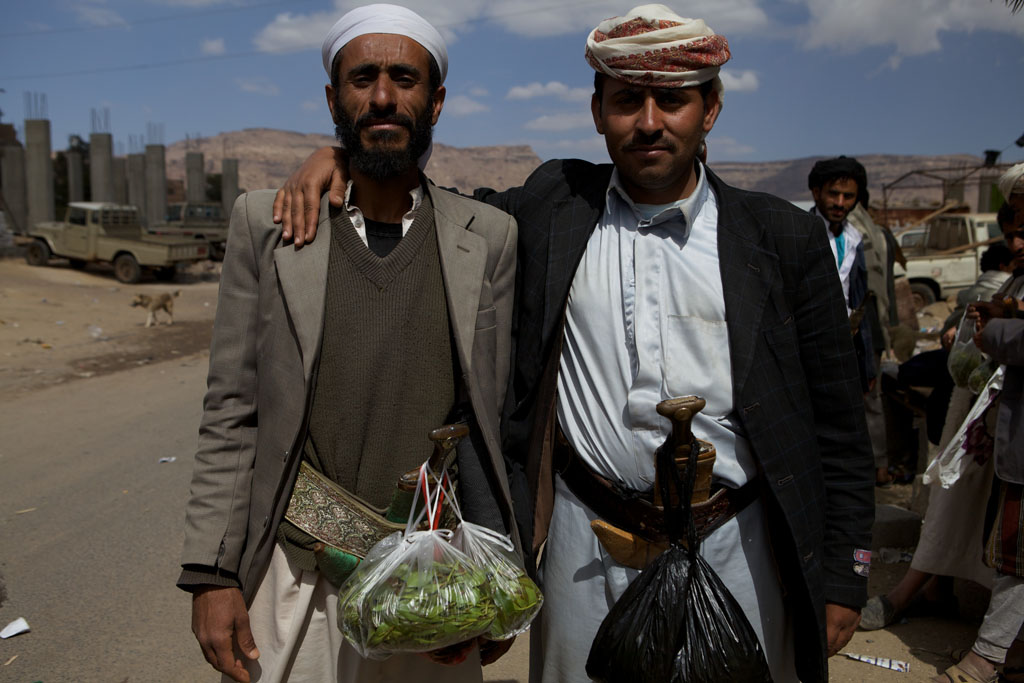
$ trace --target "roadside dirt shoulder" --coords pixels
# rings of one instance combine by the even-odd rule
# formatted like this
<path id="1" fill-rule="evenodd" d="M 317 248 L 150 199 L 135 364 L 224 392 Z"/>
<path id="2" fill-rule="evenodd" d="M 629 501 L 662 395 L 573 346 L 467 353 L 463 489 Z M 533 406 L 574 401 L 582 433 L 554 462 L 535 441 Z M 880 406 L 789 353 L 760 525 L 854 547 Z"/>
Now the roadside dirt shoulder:
<path id="1" fill-rule="evenodd" d="M 134 285 L 122 285 L 104 268 L 76 270 L 60 262 L 44 267 L 30 267 L 23 260 L 1 259 L 0 270 L 0 392 L 7 397 L 48 386 L 110 373 L 127 368 L 208 351 L 216 305 L 220 265 L 203 261 L 178 274 L 177 282 L 144 282 Z M 181 292 L 174 300 L 174 323 L 170 326 L 163 311 L 156 313 L 158 324 L 146 329 L 146 310 L 130 306 L 136 293 L 155 295 L 177 291 Z"/>

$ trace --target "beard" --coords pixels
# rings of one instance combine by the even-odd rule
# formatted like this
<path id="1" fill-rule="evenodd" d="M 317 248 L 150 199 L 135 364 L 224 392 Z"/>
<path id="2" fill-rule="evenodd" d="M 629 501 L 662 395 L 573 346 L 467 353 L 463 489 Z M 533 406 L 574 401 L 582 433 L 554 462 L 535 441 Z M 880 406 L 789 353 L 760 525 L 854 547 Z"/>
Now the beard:
<path id="1" fill-rule="evenodd" d="M 368 113 L 353 121 L 339 101 L 336 101 L 335 136 L 348 152 L 350 164 L 358 171 L 375 180 L 382 180 L 397 176 L 417 167 L 418 160 L 428 149 L 432 140 L 431 107 L 427 106 L 413 119 L 405 115 L 395 113 L 384 115 Z M 361 136 L 362 129 L 371 124 L 382 122 L 403 126 L 408 132 L 410 142 L 402 148 L 391 148 L 386 145 L 397 139 L 398 135 L 395 131 L 384 131 L 373 133 L 371 139 L 373 146 L 364 145 Z"/>

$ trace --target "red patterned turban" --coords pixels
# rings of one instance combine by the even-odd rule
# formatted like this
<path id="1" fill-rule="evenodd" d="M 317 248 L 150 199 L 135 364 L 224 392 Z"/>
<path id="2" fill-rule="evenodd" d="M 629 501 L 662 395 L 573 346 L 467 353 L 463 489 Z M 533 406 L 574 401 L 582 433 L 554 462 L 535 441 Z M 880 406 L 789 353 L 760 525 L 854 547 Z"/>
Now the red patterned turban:
<path id="1" fill-rule="evenodd" d="M 643 86 L 667 88 L 682 88 L 695 86 L 713 80 L 715 88 L 721 96 L 723 88 L 719 75 L 720 67 L 731 57 L 727 40 L 710 29 L 703 20 L 680 17 L 667 7 L 659 4 L 637 6 L 624 16 L 611 18 L 601 22 L 588 38 L 585 54 L 588 63 L 597 71 L 615 79 Z"/>

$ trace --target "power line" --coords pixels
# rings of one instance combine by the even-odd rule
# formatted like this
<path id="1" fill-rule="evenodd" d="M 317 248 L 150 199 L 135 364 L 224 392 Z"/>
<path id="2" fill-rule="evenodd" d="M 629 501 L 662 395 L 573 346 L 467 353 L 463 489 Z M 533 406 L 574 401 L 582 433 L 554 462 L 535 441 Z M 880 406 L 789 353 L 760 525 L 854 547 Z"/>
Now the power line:
<path id="1" fill-rule="evenodd" d="M 250 51 L 246 52 L 217 55 L 206 55 L 198 57 L 143 64 L 110 66 L 64 72 L 55 72 L 22 76 L 4 77 L 5 81 L 17 81 L 74 76 L 94 75 L 95 74 L 161 68 L 204 62 L 272 54 L 264 51 Z M 448 28 L 526 14 L 537 10 L 529 9 L 477 17 L 459 22 L 436 24 L 438 28 Z M 549 6 L 553 9 L 570 9 L 592 4 L 588 1 Z M 244 9 L 310 0 L 289 0 L 289 2 L 270 2 L 259 5 L 248 5 Z M 204 13 L 226 12 L 236 10 L 212 10 Z M 59 29 L 62 31 L 79 29 Z M 187 15 L 191 17 L 201 13 Z M 11 34 L 0 34 L 1 37 Z M 172 18 L 187 18 L 178 16 Z M 316 47 L 312 44 L 309 49 Z"/>
<path id="2" fill-rule="evenodd" d="M 18 32 L 10 32 L 0 33 L 0 38 L 30 36 L 75 32 L 78 33 L 92 31 L 131 28 L 135 26 L 178 20 L 185 20 L 197 17 L 239 12 L 279 5 L 292 5 L 302 2 L 310 2 L 314 0 L 274 0 L 272 1 L 252 4 L 236 7 L 205 10 L 173 15 L 168 15 L 98 26 L 49 28 Z"/>
<path id="3" fill-rule="evenodd" d="M 100 73 L 104 73 L 161 68 L 208 61 L 232 59 L 269 54 L 261 51 L 251 51 L 247 52 L 218 55 L 212 55 L 146 64 L 124 65 L 86 69 L 75 71 L 38 74 L 25 76 L 5 77 L 5 81 L 14 81 L 73 76 L 91 75 Z"/>

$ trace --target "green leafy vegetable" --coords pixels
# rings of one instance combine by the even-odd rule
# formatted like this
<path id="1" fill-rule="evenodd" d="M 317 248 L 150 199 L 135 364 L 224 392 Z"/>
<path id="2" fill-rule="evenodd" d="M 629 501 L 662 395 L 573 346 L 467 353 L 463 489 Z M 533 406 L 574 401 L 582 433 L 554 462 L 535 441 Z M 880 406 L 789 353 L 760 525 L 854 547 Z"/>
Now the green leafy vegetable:
<path id="1" fill-rule="evenodd" d="M 496 617 L 496 608 L 490 596 L 485 571 L 457 559 L 425 563 L 401 563 L 388 572 L 384 580 L 364 583 L 357 580 L 347 582 L 348 592 L 342 591 L 340 625 L 347 638 L 362 651 L 371 653 L 426 652 L 469 640 L 486 632 Z"/>
<path id="2" fill-rule="evenodd" d="M 957 386 L 962 387 L 967 386 L 970 375 L 983 361 L 981 354 L 967 346 L 955 347 L 950 351 L 948 362 L 948 368 L 951 376 Z"/>

